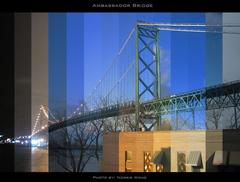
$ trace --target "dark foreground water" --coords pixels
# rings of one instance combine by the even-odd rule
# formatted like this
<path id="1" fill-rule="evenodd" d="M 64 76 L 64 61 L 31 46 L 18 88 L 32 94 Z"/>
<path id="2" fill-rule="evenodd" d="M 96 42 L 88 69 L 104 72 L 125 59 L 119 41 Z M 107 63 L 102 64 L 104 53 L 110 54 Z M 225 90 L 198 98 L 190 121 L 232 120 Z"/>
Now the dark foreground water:
<path id="1" fill-rule="evenodd" d="M 27 172 L 65 172 L 65 170 L 59 165 L 55 156 L 49 156 L 48 148 L 43 148 L 31 147 L 19 145 L 14 145 L 10 144 L 12 145 L 0 145 L 0 172 L 6 171 Z M 101 162 L 96 160 L 95 158 L 92 158 L 88 163 L 86 167 L 85 168 L 84 172 L 100 172 L 101 170 Z M 79 150 L 75 149 L 74 153 L 76 160 L 79 154 Z M 69 160 L 71 159 L 66 159 Z"/>
<path id="2" fill-rule="evenodd" d="M 14 171 L 14 145 L 6 144 L 0 144 L 0 172 L 3 172 Z"/>
<path id="3" fill-rule="evenodd" d="M 1 144 L 0 147 L 0 171 L 2 172 L 6 171 L 7 172 L 15 172 L 13 171 L 20 172 L 30 172 L 31 170 L 31 147 L 27 147 L 19 145 L 9 144 Z"/>

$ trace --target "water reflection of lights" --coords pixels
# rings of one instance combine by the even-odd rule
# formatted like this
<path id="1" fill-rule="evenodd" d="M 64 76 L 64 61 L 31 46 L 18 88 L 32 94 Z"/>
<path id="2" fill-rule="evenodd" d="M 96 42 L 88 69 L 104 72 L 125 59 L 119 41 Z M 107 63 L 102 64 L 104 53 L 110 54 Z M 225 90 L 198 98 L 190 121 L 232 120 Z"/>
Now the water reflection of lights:
<path id="1" fill-rule="evenodd" d="M 38 139 L 32 139 L 31 142 L 32 146 L 35 147 L 42 147 L 47 145 L 47 141 L 42 138 Z"/>

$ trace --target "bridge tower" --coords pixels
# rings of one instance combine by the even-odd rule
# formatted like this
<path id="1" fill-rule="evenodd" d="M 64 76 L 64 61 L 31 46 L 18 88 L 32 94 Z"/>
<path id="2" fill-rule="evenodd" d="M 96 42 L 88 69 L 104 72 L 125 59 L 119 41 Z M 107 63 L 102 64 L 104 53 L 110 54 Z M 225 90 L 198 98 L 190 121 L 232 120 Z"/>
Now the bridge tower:
<path id="1" fill-rule="evenodd" d="M 135 116 L 136 128 L 140 128 L 140 123 L 146 130 L 150 130 L 145 125 L 144 119 L 154 118 L 156 120 L 155 123 L 157 123 L 157 129 L 160 125 L 161 119 L 159 115 L 152 116 L 148 116 L 141 114 L 141 110 L 140 106 L 142 102 L 145 102 L 149 100 L 156 99 L 160 99 L 160 83 L 161 85 L 160 76 L 160 62 L 159 33 L 159 29 L 155 26 L 141 25 L 141 22 L 138 21 L 136 25 L 136 72 L 135 79 L 136 83 L 135 104 Z"/>

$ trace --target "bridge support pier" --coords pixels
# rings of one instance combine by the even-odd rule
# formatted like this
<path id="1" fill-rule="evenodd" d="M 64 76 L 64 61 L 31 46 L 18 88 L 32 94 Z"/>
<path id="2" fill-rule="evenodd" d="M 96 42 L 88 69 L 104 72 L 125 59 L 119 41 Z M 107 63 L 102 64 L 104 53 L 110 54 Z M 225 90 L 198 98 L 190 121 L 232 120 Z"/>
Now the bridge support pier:
<path id="1" fill-rule="evenodd" d="M 180 129 L 179 128 L 178 114 L 178 111 L 176 109 L 175 114 L 176 126 L 176 130 Z"/>
<path id="2" fill-rule="evenodd" d="M 162 123 L 161 122 L 161 118 L 162 120 L 161 115 L 158 114 L 156 118 L 157 122 L 157 130 L 160 130 L 161 128 Z"/>
<path id="3" fill-rule="evenodd" d="M 196 127 L 195 116 L 195 111 L 196 110 L 192 109 L 192 113 L 193 121 L 193 129 L 197 128 Z"/>
<path id="4" fill-rule="evenodd" d="M 237 108 L 238 107 L 234 106 L 234 116 L 235 128 L 237 129 L 238 128 L 237 115 Z"/>

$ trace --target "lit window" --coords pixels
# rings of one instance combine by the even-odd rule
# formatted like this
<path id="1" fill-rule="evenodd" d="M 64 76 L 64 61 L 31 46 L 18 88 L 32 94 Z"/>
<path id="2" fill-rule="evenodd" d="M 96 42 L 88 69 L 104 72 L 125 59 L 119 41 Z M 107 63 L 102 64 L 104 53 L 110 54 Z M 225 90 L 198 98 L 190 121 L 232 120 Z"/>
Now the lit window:
<path id="1" fill-rule="evenodd" d="M 164 172 L 164 168 L 163 164 L 157 164 L 156 167 L 156 172 Z"/>
<path id="2" fill-rule="evenodd" d="M 144 172 L 152 172 L 152 162 L 151 164 L 152 157 L 150 152 L 144 152 Z"/>
<path id="3" fill-rule="evenodd" d="M 130 151 L 125 151 L 125 172 L 132 172 L 132 152 Z"/>

